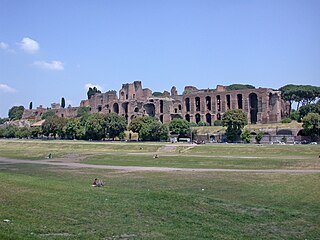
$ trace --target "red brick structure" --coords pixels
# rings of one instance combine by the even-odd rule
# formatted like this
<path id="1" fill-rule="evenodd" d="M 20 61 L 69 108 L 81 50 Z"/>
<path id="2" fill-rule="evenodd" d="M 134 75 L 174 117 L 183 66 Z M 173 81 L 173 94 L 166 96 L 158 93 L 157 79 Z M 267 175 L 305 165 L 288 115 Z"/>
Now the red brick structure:
<path id="1" fill-rule="evenodd" d="M 125 117 L 130 122 L 133 118 L 146 115 L 158 118 L 161 122 L 166 123 L 170 122 L 174 118 L 179 117 L 191 122 L 198 122 L 202 121 L 206 122 L 211 126 L 215 120 L 220 120 L 223 114 L 230 109 L 240 109 L 246 113 L 248 117 L 248 122 L 253 124 L 258 123 L 269 123 L 280 122 L 285 109 L 286 104 L 281 98 L 280 92 L 267 88 L 232 90 L 228 90 L 226 86 L 219 85 L 214 89 L 198 89 L 193 86 L 186 86 L 182 95 L 178 95 L 176 88 L 173 86 L 170 93 L 166 91 L 159 97 L 153 96 L 151 90 L 147 88 L 143 89 L 140 81 L 136 81 L 132 83 L 123 84 L 118 96 L 116 91 L 110 91 L 103 93 L 97 93 L 87 100 L 81 101 L 80 107 L 89 106 L 92 113 L 96 112 L 107 113 L 114 112 Z M 76 117 L 78 108 L 76 107 L 60 108 L 59 104 L 54 104 L 50 110 L 55 112 L 57 116 L 64 117 Z M 40 119 L 42 114 L 49 109 L 45 109 L 40 106 L 36 109 L 26 110 L 23 115 L 23 119 Z"/>

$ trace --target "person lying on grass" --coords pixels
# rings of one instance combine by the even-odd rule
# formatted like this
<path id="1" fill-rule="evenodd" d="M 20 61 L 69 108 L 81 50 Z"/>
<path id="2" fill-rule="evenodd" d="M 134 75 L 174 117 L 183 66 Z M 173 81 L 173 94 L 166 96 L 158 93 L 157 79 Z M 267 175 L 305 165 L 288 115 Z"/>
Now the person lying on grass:
<path id="1" fill-rule="evenodd" d="M 104 186 L 104 182 L 101 180 L 97 180 L 99 179 L 95 178 L 93 184 L 92 182 L 92 187 L 100 187 Z"/>

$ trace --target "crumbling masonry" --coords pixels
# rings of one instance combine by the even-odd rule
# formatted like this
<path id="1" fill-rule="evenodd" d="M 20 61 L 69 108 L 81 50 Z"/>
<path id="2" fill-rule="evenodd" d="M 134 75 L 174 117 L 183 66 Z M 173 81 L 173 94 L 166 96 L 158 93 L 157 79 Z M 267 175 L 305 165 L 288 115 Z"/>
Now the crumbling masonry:
<path id="1" fill-rule="evenodd" d="M 136 81 L 132 83 L 123 84 L 118 96 L 116 91 L 110 91 L 103 93 L 97 93 L 86 100 L 81 100 L 80 107 L 89 107 L 91 112 L 109 113 L 114 112 L 125 117 L 129 123 L 133 118 L 147 115 L 158 118 L 161 122 L 166 123 L 170 122 L 173 118 L 182 118 L 188 121 L 197 123 L 201 121 L 206 122 L 211 126 L 215 120 L 220 120 L 225 112 L 231 109 L 240 109 L 246 113 L 248 118 L 248 122 L 252 124 L 259 123 L 272 123 L 281 121 L 281 117 L 284 113 L 286 105 L 282 99 L 279 91 L 275 91 L 269 88 L 248 89 L 238 90 L 229 90 L 224 86 L 219 85 L 214 89 L 198 89 L 193 86 L 186 86 L 182 95 L 178 95 L 176 88 L 172 86 L 171 93 L 166 91 L 158 97 L 154 96 L 149 88 L 143 89 L 140 81 Z M 61 108 L 59 104 L 52 104 L 51 109 L 58 117 L 75 117 L 79 107 L 75 107 Z M 41 107 L 24 111 L 23 119 L 41 119 L 41 115 L 50 109 Z"/>

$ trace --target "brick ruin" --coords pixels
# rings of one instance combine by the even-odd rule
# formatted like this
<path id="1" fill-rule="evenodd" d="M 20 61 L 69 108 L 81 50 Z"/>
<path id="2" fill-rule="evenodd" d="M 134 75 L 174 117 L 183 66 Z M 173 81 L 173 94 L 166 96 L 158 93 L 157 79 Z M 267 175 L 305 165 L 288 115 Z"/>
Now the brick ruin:
<path id="1" fill-rule="evenodd" d="M 281 118 L 285 111 L 286 103 L 281 99 L 281 95 L 279 91 L 275 91 L 269 88 L 244 89 L 240 90 L 228 90 L 226 86 L 219 85 L 214 89 L 198 89 L 193 86 L 186 86 L 182 95 L 179 95 L 175 87 L 171 87 L 171 92 L 164 91 L 160 96 L 154 96 L 151 90 L 147 88 L 143 89 L 141 81 L 135 81 L 132 83 L 123 84 L 118 96 L 116 91 L 110 91 L 103 93 L 96 93 L 87 100 L 81 100 L 80 107 L 89 107 L 91 113 L 99 112 L 104 113 L 109 113 L 114 112 L 125 117 L 129 123 L 133 118 L 147 115 L 159 119 L 162 123 L 167 123 L 176 118 L 182 118 L 188 121 L 197 123 L 201 121 L 207 122 L 211 126 L 215 120 L 221 120 L 223 114 L 230 109 L 240 109 L 246 113 L 248 117 L 248 123 L 271 123 L 280 122 Z M 23 115 L 23 119 L 29 119 L 40 120 L 43 113 L 49 110 L 54 111 L 57 116 L 62 117 L 76 117 L 79 107 L 74 107 L 61 108 L 59 104 L 52 104 L 50 108 L 44 108 L 41 106 L 35 109 L 25 110 Z"/>

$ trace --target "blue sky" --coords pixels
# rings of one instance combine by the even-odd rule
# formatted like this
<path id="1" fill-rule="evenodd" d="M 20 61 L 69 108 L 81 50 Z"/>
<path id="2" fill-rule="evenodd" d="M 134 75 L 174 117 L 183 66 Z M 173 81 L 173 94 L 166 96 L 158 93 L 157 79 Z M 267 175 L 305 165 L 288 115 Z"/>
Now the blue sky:
<path id="1" fill-rule="evenodd" d="M 219 0 L 103 0 L 71 0 L 67 1 L 39 0 L 18 1 L 14 0 L 0 0 L 0 117 L 7 117 L 8 111 L 13 105 L 24 105 L 27 109 L 31 100 L 34 107 L 41 105 L 48 107 L 53 102 L 60 102 L 62 96 L 73 106 L 78 106 L 81 100 L 86 98 L 87 86 L 96 85 L 103 91 L 120 89 L 122 84 L 136 80 L 141 80 L 144 87 L 157 91 L 170 90 L 174 84 L 181 94 L 185 85 L 193 85 L 199 88 L 215 88 L 217 84 L 228 85 L 235 83 L 251 84 L 257 87 L 270 87 L 276 89 L 287 84 L 303 84 L 320 85 L 320 0 Z"/>

